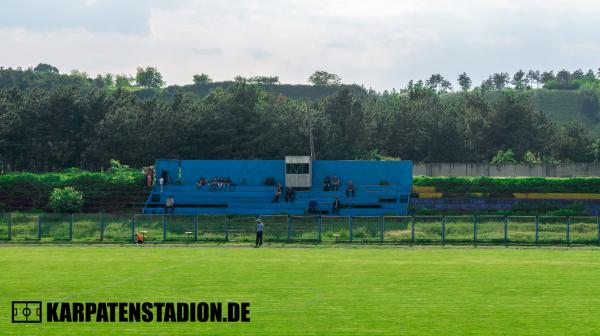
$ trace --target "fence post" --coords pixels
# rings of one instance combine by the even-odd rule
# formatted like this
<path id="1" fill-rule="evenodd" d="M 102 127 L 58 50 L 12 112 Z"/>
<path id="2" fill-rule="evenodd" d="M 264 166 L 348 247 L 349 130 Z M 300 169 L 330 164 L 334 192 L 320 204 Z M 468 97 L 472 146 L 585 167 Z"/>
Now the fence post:
<path id="1" fill-rule="evenodd" d="M 322 240 L 322 216 L 319 216 L 318 229 L 318 241 L 321 242 Z M 600 220 L 599 222 L 599 236 L 600 234 Z"/>
<path id="2" fill-rule="evenodd" d="M 199 219 L 197 214 L 195 217 L 194 226 L 194 241 L 197 241 L 198 227 L 198 223 Z"/>
<path id="3" fill-rule="evenodd" d="M 104 239 L 104 226 L 105 226 L 103 213 L 101 211 L 100 216 L 100 241 L 103 241 Z"/>
<path id="4" fill-rule="evenodd" d="M 567 216 L 566 231 L 566 236 L 567 244 L 570 244 L 570 231 L 571 217 L 569 216 Z"/>
<path id="5" fill-rule="evenodd" d="M 74 216 L 73 213 L 71 213 L 69 219 L 69 241 L 72 241 L 73 237 L 73 220 Z"/>
<path id="6" fill-rule="evenodd" d="M 131 228 L 131 237 L 133 242 L 135 242 L 135 214 L 132 215 Z"/>
<path id="7" fill-rule="evenodd" d="M 504 218 L 504 240 L 505 244 L 508 243 L 508 215 L 505 215 Z"/>
<path id="8" fill-rule="evenodd" d="M 411 221 L 410 219 L 411 227 L 411 240 L 414 244 L 415 240 L 415 229 L 414 216 L 411 216 Z"/>
<path id="9" fill-rule="evenodd" d="M 42 236 L 42 218 L 41 220 L 42 215 L 38 215 L 37 217 L 38 235 L 38 240 L 41 240 Z"/>
<path id="10" fill-rule="evenodd" d="M 383 215 L 381 218 L 381 225 L 380 242 L 383 243 L 384 241 L 384 235 L 385 223 L 384 225 L 385 218 Z"/>
<path id="11" fill-rule="evenodd" d="M 539 241 L 539 217 L 537 214 L 535 217 L 535 243 L 537 244 Z"/>
<path id="12" fill-rule="evenodd" d="M 287 219 L 287 241 L 288 243 L 291 239 L 291 229 L 292 221 L 291 223 L 291 218 L 288 214 Z"/>
<path id="13" fill-rule="evenodd" d="M 349 242 L 352 242 L 353 226 L 352 220 L 352 216 L 350 216 L 348 217 L 349 225 Z"/>
<path id="14" fill-rule="evenodd" d="M 475 214 L 473 217 L 473 239 L 474 243 L 477 243 L 477 217 Z"/>
<path id="15" fill-rule="evenodd" d="M 8 219 L 8 240 L 10 241 L 12 238 L 12 213 L 9 212 Z"/>
<path id="16" fill-rule="evenodd" d="M 167 215 L 165 214 L 163 214 L 163 242 L 166 241 L 167 237 L 167 233 L 166 235 L 167 229 L 166 231 L 167 223 Z"/>
<path id="17" fill-rule="evenodd" d="M 445 233 L 446 219 L 446 215 L 442 216 L 442 228 L 441 232 L 442 236 L 442 243 L 445 244 Z"/>
<path id="18" fill-rule="evenodd" d="M 598 244 L 600 244 L 600 216 L 597 216 L 598 233 Z"/>
<path id="19" fill-rule="evenodd" d="M 228 226 L 229 220 L 228 222 L 228 217 L 229 216 L 225 215 L 225 241 L 228 241 L 228 234 L 229 234 L 228 230 Z"/>

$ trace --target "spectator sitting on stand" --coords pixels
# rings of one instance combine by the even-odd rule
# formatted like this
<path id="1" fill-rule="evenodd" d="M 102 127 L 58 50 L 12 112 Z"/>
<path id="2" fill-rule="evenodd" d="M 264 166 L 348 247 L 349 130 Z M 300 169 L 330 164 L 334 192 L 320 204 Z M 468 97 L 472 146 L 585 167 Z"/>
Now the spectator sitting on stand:
<path id="1" fill-rule="evenodd" d="M 197 188 L 198 189 L 200 189 L 202 186 L 206 185 L 206 179 L 204 177 L 200 177 L 196 184 Z"/>
<path id="2" fill-rule="evenodd" d="M 161 178 L 163 178 L 163 183 L 166 184 L 164 185 L 169 184 L 169 174 L 164 168 L 161 173 Z"/>
<path id="3" fill-rule="evenodd" d="M 316 201 L 315 200 L 311 200 L 309 203 L 309 208 L 308 212 L 311 214 L 317 214 L 318 212 L 318 205 Z"/>
<path id="4" fill-rule="evenodd" d="M 333 175 L 332 180 L 332 191 L 339 191 L 340 185 L 340 179 L 336 176 L 338 175 Z"/>
<path id="5" fill-rule="evenodd" d="M 338 197 L 336 197 L 333 203 L 333 214 L 335 215 L 339 215 L 341 207 L 341 203 Z"/>
<path id="6" fill-rule="evenodd" d="M 350 193 L 352 198 L 353 196 L 354 198 L 355 192 L 354 186 L 352 180 L 349 180 L 348 183 L 346 191 L 346 197 L 350 197 Z"/>
<path id="7" fill-rule="evenodd" d="M 169 196 L 170 197 L 167 197 L 165 205 L 165 213 L 168 214 L 173 214 L 174 212 L 174 201 L 173 197 Z"/>
<path id="8" fill-rule="evenodd" d="M 231 191 L 232 189 L 232 181 L 231 177 L 227 176 L 225 180 L 225 184 L 227 189 L 227 191 Z"/>
<path id="9" fill-rule="evenodd" d="M 326 176 L 324 181 L 323 190 L 326 191 L 330 191 L 331 187 L 331 180 L 329 176 Z"/>
<path id="10" fill-rule="evenodd" d="M 210 190 L 216 190 L 218 182 L 217 177 L 213 177 L 211 180 L 210 185 Z"/>
<path id="11" fill-rule="evenodd" d="M 293 202 L 295 197 L 295 193 L 293 189 L 291 188 L 286 188 L 285 199 L 286 202 Z"/>
<path id="12" fill-rule="evenodd" d="M 283 191 L 283 189 L 281 183 L 278 183 L 277 187 L 276 188 L 273 200 L 273 202 L 279 202 L 279 199 Z"/>
<path id="13" fill-rule="evenodd" d="M 161 193 L 164 192 L 164 178 L 162 177 L 159 178 L 160 191 Z"/>

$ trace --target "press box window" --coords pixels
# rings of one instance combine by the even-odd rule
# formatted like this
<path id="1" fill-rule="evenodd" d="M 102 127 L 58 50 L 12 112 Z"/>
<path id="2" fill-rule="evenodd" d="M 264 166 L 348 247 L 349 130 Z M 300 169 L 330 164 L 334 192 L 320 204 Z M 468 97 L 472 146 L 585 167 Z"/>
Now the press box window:
<path id="1" fill-rule="evenodd" d="M 287 164 L 286 167 L 286 174 L 309 174 L 309 164 L 307 163 L 298 163 L 296 164 Z"/>

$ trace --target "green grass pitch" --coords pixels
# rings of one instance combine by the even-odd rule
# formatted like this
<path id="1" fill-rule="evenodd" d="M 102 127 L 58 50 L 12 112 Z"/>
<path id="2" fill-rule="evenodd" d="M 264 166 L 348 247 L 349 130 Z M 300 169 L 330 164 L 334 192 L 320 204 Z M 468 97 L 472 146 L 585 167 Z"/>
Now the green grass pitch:
<path id="1" fill-rule="evenodd" d="M 268 246 L 258 249 L 241 247 L 127 246 L 96 246 L 0 245 L 0 335 L 363 335 L 569 335 L 599 333 L 600 324 L 600 249 L 537 248 L 409 247 L 343 246 L 327 247 Z M 247 301 L 251 303 L 249 323 L 72 323 L 11 324 L 10 312 L 11 300 L 28 300 L 86 302 L 104 302 L 108 301 L 141 302 Z"/>

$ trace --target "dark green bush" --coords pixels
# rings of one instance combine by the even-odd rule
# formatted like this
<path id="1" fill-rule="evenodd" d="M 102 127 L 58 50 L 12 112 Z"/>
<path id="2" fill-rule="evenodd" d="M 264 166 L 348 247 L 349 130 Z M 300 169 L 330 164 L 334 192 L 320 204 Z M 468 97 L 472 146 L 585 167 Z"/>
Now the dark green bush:
<path id="1" fill-rule="evenodd" d="M 79 191 L 72 187 L 65 187 L 63 188 L 54 188 L 51 193 L 49 199 L 49 206 L 54 212 L 63 213 L 75 213 L 81 211 L 84 203 L 83 194 Z"/>
<path id="2" fill-rule="evenodd" d="M 418 176 L 413 178 L 413 184 L 419 186 L 435 186 L 437 191 L 442 192 L 459 192 L 463 193 L 476 192 L 481 192 L 493 194 L 500 194 L 524 192 L 538 192 L 596 193 L 600 193 L 600 178 L 546 178 L 534 177 L 512 178 L 490 177 L 430 177 Z"/>

